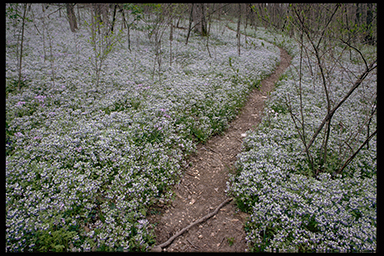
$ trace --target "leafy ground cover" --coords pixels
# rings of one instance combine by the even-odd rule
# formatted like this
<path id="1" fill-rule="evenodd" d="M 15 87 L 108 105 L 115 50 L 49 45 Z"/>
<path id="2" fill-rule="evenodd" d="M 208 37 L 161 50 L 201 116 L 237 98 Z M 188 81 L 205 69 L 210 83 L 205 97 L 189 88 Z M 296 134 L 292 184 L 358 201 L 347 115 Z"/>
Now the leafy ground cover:
<path id="1" fill-rule="evenodd" d="M 193 34 L 185 46 L 186 31 L 175 29 L 172 50 L 166 42 L 161 46 L 161 66 L 155 52 L 155 44 L 149 34 L 150 21 L 137 22 L 137 28 L 130 31 L 131 44 L 128 50 L 126 31 L 117 33 L 113 50 L 108 54 L 100 73 L 100 81 L 96 76 L 94 65 L 98 57 L 91 43 L 90 27 L 82 23 L 78 32 L 72 33 L 65 17 L 56 12 L 42 20 L 41 5 L 32 5 L 33 18 L 26 23 L 21 90 L 17 91 L 17 39 L 20 29 L 7 19 L 6 48 L 6 252 L 36 251 L 145 251 L 154 242 L 153 235 L 148 231 L 147 208 L 158 201 L 165 202 L 171 198 L 172 193 L 168 188 L 176 183 L 185 157 L 193 151 L 197 142 L 203 142 L 212 135 L 223 131 L 245 101 L 247 94 L 259 81 L 272 72 L 279 61 L 279 49 L 270 43 L 257 39 L 249 39 L 250 43 L 243 48 L 241 58 L 237 53 L 235 32 L 221 28 L 220 23 L 214 23 L 211 30 L 210 47 L 212 58 L 207 54 L 205 39 Z M 82 19 L 90 20 L 89 12 L 80 9 Z M 169 38 L 169 31 L 164 29 L 164 38 Z"/>
<path id="2" fill-rule="evenodd" d="M 263 121 L 256 130 L 248 132 L 244 142 L 243 152 L 239 154 L 236 164 L 238 170 L 237 174 L 231 176 L 229 191 L 236 197 L 239 208 L 250 213 L 251 217 L 246 225 L 247 239 L 251 251 L 306 252 L 347 252 L 376 251 L 377 212 L 376 195 L 377 182 L 376 173 L 376 138 L 371 139 L 369 147 L 364 147 L 343 173 L 335 177 L 331 176 L 339 164 L 345 152 L 352 153 L 343 142 L 354 136 L 359 144 L 363 143 L 367 135 L 363 130 L 356 135 L 365 119 L 367 109 L 371 109 L 372 98 L 376 93 L 377 79 L 373 73 L 334 116 L 330 146 L 333 150 L 328 157 L 332 159 L 324 172 L 319 174 L 317 178 L 313 177 L 305 157 L 304 149 L 285 103 L 289 95 L 295 114 L 299 114 L 298 73 L 300 62 L 299 49 L 292 40 L 283 36 L 274 34 L 262 29 L 256 31 L 246 30 L 249 36 L 257 36 L 276 43 L 287 49 L 293 58 L 290 67 L 281 78 L 266 105 Z M 321 90 L 320 79 L 309 72 L 310 63 L 304 59 L 304 71 L 302 81 L 303 105 L 307 131 L 314 132 L 326 114 L 326 100 Z M 359 58 L 357 54 L 341 60 L 349 72 L 339 69 L 333 73 L 331 88 L 333 98 L 337 102 L 350 88 L 353 74 L 360 74 L 364 66 L 355 61 Z M 377 119 L 374 115 L 372 125 L 377 126 Z M 320 148 L 321 141 L 313 147 Z M 229 24 L 230 28 L 235 28 L 235 24 Z M 365 52 L 373 50 L 366 47 Z"/>

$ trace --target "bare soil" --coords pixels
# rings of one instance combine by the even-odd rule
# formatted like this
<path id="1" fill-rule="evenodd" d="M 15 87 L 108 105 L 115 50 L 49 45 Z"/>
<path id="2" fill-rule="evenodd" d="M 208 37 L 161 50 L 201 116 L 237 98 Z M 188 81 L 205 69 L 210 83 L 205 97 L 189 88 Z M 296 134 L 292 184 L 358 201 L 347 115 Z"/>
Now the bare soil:
<path id="1" fill-rule="evenodd" d="M 156 235 L 156 246 L 162 243 L 191 223 L 213 211 L 222 202 L 229 197 L 225 192 L 227 187 L 228 173 L 234 170 L 234 164 L 236 160 L 236 155 L 241 152 L 243 138 L 246 130 L 255 129 L 261 121 L 265 101 L 268 96 L 268 92 L 272 91 L 275 83 L 290 64 L 291 58 L 285 50 L 280 49 L 281 62 L 273 73 L 261 82 L 260 88 L 252 91 L 247 102 L 236 119 L 231 122 L 228 129 L 222 134 L 213 137 L 204 144 L 198 144 L 196 153 L 190 156 L 189 160 L 190 164 L 185 170 L 180 182 L 173 190 L 176 196 L 170 205 L 156 208 L 160 213 L 149 215 L 148 220 L 155 225 L 154 231 Z M 244 225 L 249 215 L 237 209 L 235 199 L 220 209 L 217 214 L 203 222 L 192 227 L 173 241 L 169 246 L 161 250 L 169 252 L 247 252 L 247 245 L 245 239 Z"/>

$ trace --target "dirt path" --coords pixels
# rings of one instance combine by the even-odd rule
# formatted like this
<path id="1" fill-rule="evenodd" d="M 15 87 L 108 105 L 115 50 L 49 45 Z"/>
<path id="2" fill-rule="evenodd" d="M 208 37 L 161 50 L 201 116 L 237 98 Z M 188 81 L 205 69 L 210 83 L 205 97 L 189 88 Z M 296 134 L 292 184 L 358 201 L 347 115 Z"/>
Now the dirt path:
<path id="1" fill-rule="evenodd" d="M 246 104 L 237 118 L 231 122 L 229 128 L 222 135 L 212 137 L 205 145 L 199 144 L 197 148 L 197 153 L 190 157 L 190 166 L 186 169 L 179 185 L 175 187 L 174 191 L 177 197 L 171 205 L 161 209 L 161 214 L 155 214 L 148 217 L 151 223 L 155 224 L 156 245 L 163 243 L 186 226 L 214 210 L 222 202 L 229 197 L 225 192 L 228 175 L 236 160 L 236 155 L 241 152 L 242 136 L 248 129 L 253 129 L 260 123 L 265 101 L 269 92 L 273 89 L 275 83 L 289 65 L 291 59 L 285 50 L 280 49 L 281 62 L 273 74 L 261 82 L 261 89 L 252 91 Z M 243 226 L 246 220 L 247 214 L 238 210 L 233 200 L 221 208 L 216 215 L 201 223 L 194 226 L 177 238 L 167 247 L 162 251 L 175 252 L 244 252 L 247 248 Z"/>

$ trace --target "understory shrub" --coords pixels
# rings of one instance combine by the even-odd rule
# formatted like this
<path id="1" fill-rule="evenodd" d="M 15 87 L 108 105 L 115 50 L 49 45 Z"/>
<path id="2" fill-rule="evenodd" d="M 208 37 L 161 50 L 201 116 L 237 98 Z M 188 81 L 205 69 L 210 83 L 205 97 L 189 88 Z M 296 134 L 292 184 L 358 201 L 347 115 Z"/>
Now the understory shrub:
<path id="1" fill-rule="evenodd" d="M 323 172 L 314 176 L 305 155 L 303 146 L 285 103 L 289 94 L 294 110 L 299 109 L 299 97 L 297 93 L 297 68 L 299 64 L 298 49 L 289 44 L 293 57 L 291 66 L 281 78 L 266 105 L 263 120 L 256 130 L 248 131 L 243 143 L 243 150 L 238 156 L 236 164 L 237 173 L 231 176 L 227 189 L 236 199 L 238 207 L 251 215 L 245 226 L 247 241 L 251 251 L 262 252 L 369 252 L 376 250 L 377 215 L 376 190 L 377 186 L 376 169 L 376 138 L 371 139 L 369 147 L 364 147 L 341 174 L 334 175 L 342 160 L 342 154 L 349 150 L 343 142 L 357 131 L 363 122 L 366 109 L 370 107 L 363 103 L 365 99 L 376 93 L 376 76 L 372 75 L 336 113 L 332 121 L 332 129 L 329 144 L 328 164 Z M 303 105 L 307 134 L 313 133 L 326 114 L 326 103 L 320 89 L 319 80 L 315 80 L 306 69 L 303 78 Z M 340 98 L 349 88 L 342 83 L 346 80 L 345 73 L 336 73 L 335 82 L 332 86 L 332 92 Z M 361 131 L 356 140 L 361 144 L 366 138 L 366 131 Z M 359 74 L 360 66 L 351 64 L 347 67 Z M 321 141 L 313 145 L 316 151 L 321 145 Z M 375 116 L 372 120 L 373 127 L 378 123 Z M 268 33 L 263 31 L 263 38 L 268 37 Z M 284 47 L 290 39 L 285 39 L 285 44 L 280 41 Z"/>

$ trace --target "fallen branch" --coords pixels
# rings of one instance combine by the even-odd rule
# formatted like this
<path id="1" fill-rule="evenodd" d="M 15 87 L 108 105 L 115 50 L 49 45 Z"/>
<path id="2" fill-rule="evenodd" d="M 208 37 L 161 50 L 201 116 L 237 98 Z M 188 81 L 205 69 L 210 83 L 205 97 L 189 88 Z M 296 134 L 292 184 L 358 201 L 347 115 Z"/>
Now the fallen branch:
<path id="1" fill-rule="evenodd" d="M 232 200 L 232 198 L 228 198 L 223 202 L 212 212 L 208 214 L 194 222 L 190 224 L 186 227 L 181 230 L 174 235 L 165 242 L 152 248 L 151 251 L 154 252 L 161 252 L 163 248 L 167 246 L 176 238 L 181 235 L 186 231 L 193 226 L 202 222 L 208 219 L 217 213 L 219 209 Z"/>

